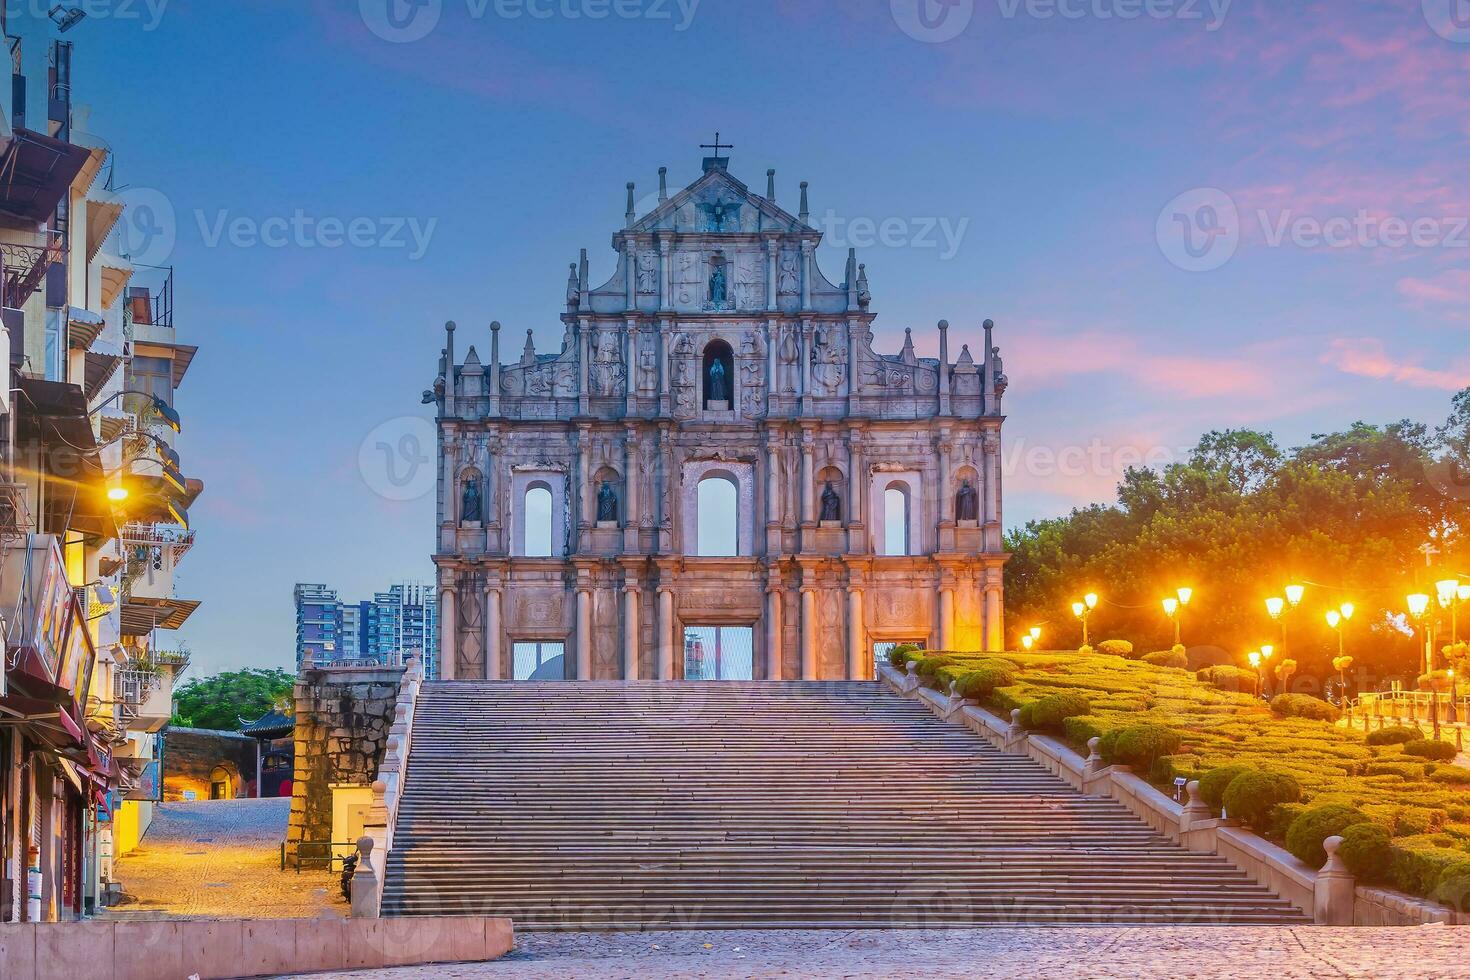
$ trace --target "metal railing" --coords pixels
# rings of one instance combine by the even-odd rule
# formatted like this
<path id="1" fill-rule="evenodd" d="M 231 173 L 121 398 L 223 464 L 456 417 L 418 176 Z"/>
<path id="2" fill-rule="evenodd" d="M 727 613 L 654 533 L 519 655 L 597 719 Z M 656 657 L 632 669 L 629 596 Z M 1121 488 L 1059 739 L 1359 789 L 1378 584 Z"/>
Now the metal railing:
<path id="1" fill-rule="evenodd" d="M 136 709 L 146 701 L 154 691 L 162 688 L 162 678 L 155 671 L 120 669 L 114 671 L 114 696 L 119 703 Z"/>
<path id="2" fill-rule="evenodd" d="M 59 231 L 48 231 L 43 233 L 46 240 L 39 244 L 0 243 L 0 263 L 3 267 L 3 306 L 20 309 L 40 287 L 51 265 L 65 260 L 66 236 Z"/>
<path id="3" fill-rule="evenodd" d="M 1470 725 L 1470 693 L 1415 691 L 1402 691 L 1366 693 L 1348 703 L 1344 714 L 1350 728 L 1360 723 L 1367 729 L 1376 722 L 1380 728 L 1389 723 L 1457 725 Z"/>

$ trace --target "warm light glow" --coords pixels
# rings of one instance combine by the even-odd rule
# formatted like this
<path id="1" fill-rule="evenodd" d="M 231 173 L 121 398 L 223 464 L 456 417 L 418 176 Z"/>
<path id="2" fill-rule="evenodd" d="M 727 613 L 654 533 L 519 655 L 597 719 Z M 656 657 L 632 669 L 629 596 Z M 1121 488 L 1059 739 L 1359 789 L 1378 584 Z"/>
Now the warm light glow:
<path id="1" fill-rule="evenodd" d="M 1074 602 L 1071 609 L 1076 617 L 1081 618 L 1086 608 L 1082 602 Z"/>
<path id="2" fill-rule="evenodd" d="M 1446 605 L 1454 601 L 1457 596 L 1460 584 L 1457 579 L 1447 579 L 1436 582 L 1436 587 L 1441 604 Z"/>
<path id="3" fill-rule="evenodd" d="M 129 497 L 129 492 L 125 487 L 113 487 L 108 489 L 107 494 L 108 499 L 114 502 L 120 502 L 125 500 Z"/>
<path id="4" fill-rule="evenodd" d="M 1084 596 L 1084 601 L 1088 609 L 1093 609 L 1098 605 L 1099 599 L 1098 595 L 1095 593 L 1089 593 Z"/>
<path id="5" fill-rule="evenodd" d="M 1248 661 L 1253 668 L 1259 668 L 1262 659 L 1259 651 L 1253 651 L 1248 654 Z"/>
<path id="6" fill-rule="evenodd" d="M 1424 616 L 1430 604 L 1430 597 L 1426 594 L 1414 594 L 1407 597 L 1407 601 L 1410 614 L 1416 618 Z"/>
<path id="7" fill-rule="evenodd" d="M 1263 658 L 1269 660 L 1275 652 L 1274 645 L 1262 645 L 1261 650 Z"/>
<path id="8" fill-rule="evenodd" d="M 1266 607 L 1270 616 L 1274 619 L 1278 618 L 1282 615 L 1286 603 L 1284 599 L 1280 597 L 1272 597 L 1265 600 Z"/>
<path id="9" fill-rule="evenodd" d="M 1181 605 L 1187 606 L 1191 601 L 1194 589 L 1187 587 L 1182 587 L 1178 589 L 1176 594 Z"/>
<path id="10" fill-rule="evenodd" d="M 1457 597 L 1462 602 L 1470 602 L 1470 584 L 1461 584 L 1457 591 Z"/>
<path id="11" fill-rule="evenodd" d="M 1305 586 L 1299 585 L 1288 585 L 1285 589 L 1287 601 L 1294 607 L 1300 604 L 1304 596 L 1305 590 Z"/>
<path id="12" fill-rule="evenodd" d="M 1022 645 L 1026 651 L 1030 651 L 1034 645 L 1035 639 L 1029 634 L 1022 636 Z"/>
<path id="13" fill-rule="evenodd" d="M 1162 600 L 1163 608 L 1167 616 L 1171 617 L 1175 616 L 1178 611 L 1180 603 L 1177 598 L 1170 597 Z"/>
<path id="14" fill-rule="evenodd" d="M 1351 620 L 1355 612 L 1355 605 L 1350 602 L 1345 602 L 1338 608 L 1344 620 Z"/>
<path id="15" fill-rule="evenodd" d="M 1038 626 L 1033 626 L 1029 632 L 1030 637 L 1035 641 L 1039 641 L 1042 634 L 1042 627 Z"/>
<path id="16" fill-rule="evenodd" d="M 1341 625 L 1343 618 L 1340 612 L 1336 610 L 1330 610 L 1326 612 L 1326 620 L 1330 628 L 1336 629 Z"/>

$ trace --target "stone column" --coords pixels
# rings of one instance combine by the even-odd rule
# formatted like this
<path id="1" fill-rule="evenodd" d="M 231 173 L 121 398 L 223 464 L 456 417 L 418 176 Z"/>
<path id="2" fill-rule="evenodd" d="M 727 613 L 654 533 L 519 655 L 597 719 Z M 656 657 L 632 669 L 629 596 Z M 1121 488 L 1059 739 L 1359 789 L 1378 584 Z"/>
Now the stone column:
<path id="1" fill-rule="evenodd" d="M 848 679 L 853 680 L 868 679 L 869 673 L 866 654 L 866 635 L 864 622 L 863 599 L 862 591 L 858 588 L 850 586 L 848 596 Z"/>
<path id="2" fill-rule="evenodd" d="M 499 401 L 501 392 L 500 380 L 499 334 L 501 327 L 500 321 L 494 321 L 490 324 L 491 336 L 491 362 L 489 376 L 488 411 L 491 416 L 499 416 Z"/>
<path id="3" fill-rule="evenodd" d="M 441 586 L 439 592 L 439 672 L 441 680 L 455 680 L 457 673 L 457 629 L 458 625 L 456 603 L 455 588 L 451 586 Z"/>
<path id="4" fill-rule="evenodd" d="M 578 361 L 578 413 L 585 416 L 590 412 L 589 393 L 589 371 L 590 357 L 589 352 L 590 330 L 590 320 L 583 318 L 579 320 L 575 341 Z"/>
<path id="5" fill-rule="evenodd" d="M 668 311 L 671 307 L 672 281 L 672 271 L 670 259 L 671 243 L 668 236 L 659 236 L 658 247 L 660 259 L 660 284 L 659 311 Z"/>
<path id="6" fill-rule="evenodd" d="M 991 525 L 998 525 L 1001 519 L 1001 476 L 999 463 L 1000 441 L 998 435 L 987 433 L 982 440 L 984 467 L 984 521 L 987 527 L 983 538 L 986 550 L 991 550 L 993 546 Z"/>
<path id="7" fill-rule="evenodd" d="M 954 587 L 947 583 L 942 585 L 939 594 L 939 647 L 941 651 L 949 652 L 954 650 Z"/>
<path id="8" fill-rule="evenodd" d="M 949 434 L 948 430 L 942 430 L 939 446 L 939 509 L 941 526 L 950 526 L 955 522 L 954 507 L 954 491 L 952 486 L 951 457 L 953 447 L 948 438 Z"/>
<path id="9" fill-rule="evenodd" d="M 810 428 L 803 428 L 802 435 L 801 460 L 800 517 L 803 524 L 813 523 L 816 519 L 814 511 L 814 434 Z"/>
<path id="10" fill-rule="evenodd" d="M 623 505 L 624 526 L 633 529 L 635 534 L 639 523 L 639 491 L 641 480 L 639 461 L 639 432 L 636 426 L 629 425 L 625 431 L 625 467 Z"/>
<path id="11" fill-rule="evenodd" d="M 625 238 L 624 243 L 625 267 L 625 306 L 629 311 L 636 309 L 636 284 L 637 280 L 636 275 L 637 248 L 631 238 Z"/>
<path id="12" fill-rule="evenodd" d="M 850 528 L 860 528 L 866 524 L 866 514 L 865 503 L 867 492 L 866 480 L 863 471 L 862 438 L 863 434 L 861 428 L 853 427 L 848 430 L 848 485 L 847 522 Z M 868 552 L 864 537 L 857 534 L 849 535 L 848 550 L 852 552 Z"/>
<path id="13" fill-rule="evenodd" d="M 1004 652 L 1004 623 L 1002 597 L 1002 580 L 1000 570 L 991 568 L 986 570 L 986 583 L 984 596 L 985 634 L 987 652 Z"/>
<path id="14" fill-rule="evenodd" d="M 782 518 L 780 468 L 780 445 L 778 435 L 768 431 L 766 447 L 767 451 L 766 476 L 767 482 L 765 497 L 767 525 L 779 525 Z"/>
<path id="15" fill-rule="evenodd" d="M 585 681 L 592 679 L 592 654 L 591 643 L 592 597 L 590 587 L 579 586 L 576 595 L 576 680 Z"/>
<path id="16" fill-rule="evenodd" d="M 803 680 L 818 680 L 817 650 L 816 641 L 819 628 L 817 609 L 816 590 L 811 587 L 802 587 L 801 592 L 801 613 L 800 636 L 801 667 Z"/>
<path id="17" fill-rule="evenodd" d="M 798 366 L 800 405 L 798 412 L 802 414 L 806 412 L 811 389 L 811 365 L 813 337 L 813 326 L 810 319 L 803 319 L 800 324 L 801 336 L 801 362 Z"/>
<path id="18" fill-rule="evenodd" d="M 674 607 L 672 588 L 661 585 L 658 589 L 658 623 L 659 633 L 658 656 L 658 680 L 674 680 L 674 660 L 675 638 Z"/>
<path id="19" fill-rule="evenodd" d="M 774 413 L 771 408 L 770 399 L 781 393 L 780 380 L 779 376 L 781 371 L 778 347 L 780 336 L 779 321 L 773 317 L 765 320 L 765 337 L 767 345 L 766 366 L 767 388 L 767 418 L 771 417 Z"/>
<path id="20" fill-rule="evenodd" d="M 590 428 L 585 425 L 578 425 L 577 450 L 578 448 L 576 503 L 574 510 L 576 531 L 574 552 L 581 552 L 581 532 L 590 526 L 592 519 L 591 507 L 593 496 L 591 487 L 590 458 Z"/>
<path id="21" fill-rule="evenodd" d="M 487 587 L 485 594 L 485 635 L 486 680 L 500 680 L 506 677 L 507 672 L 502 669 L 502 593 L 499 588 Z"/>
<path id="22" fill-rule="evenodd" d="M 782 680 L 783 666 L 783 645 L 782 603 L 783 593 L 778 575 L 773 574 L 767 586 L 766 595 L 766 675 L 768 680 L 777 681 Z"/>
<path id="23" fill-rule="evenodd" d="M 814 264 L 813 259 L 814 244 L 808 240 L 803 240 L 801 244 L 801 311 L 808 311 L 812 309 L 812 285 Z"/>
<path id="24" fill-rule="evenodd" d="M 624 382 L 626 411 L 631 415 L 636 413 L 638 392 L 638 319 L 630 316 L 626 319 L 625 326 Z"/>
<path id="25" fill-rule="evenodd" d="M 766 295 L 765 308 L 769 311 L 777 310 L 778 303 L 778 263 L 779 239 L 769 238 L 764 241 L 766 264 Z"/>
<path id="26" fill-rule="evenodd" d="M 624 680 L 634 681 L 639 679 L 639 607 L 641 599 L 641 590 L 637 585 L 631 584 L 624 587 Z"/>

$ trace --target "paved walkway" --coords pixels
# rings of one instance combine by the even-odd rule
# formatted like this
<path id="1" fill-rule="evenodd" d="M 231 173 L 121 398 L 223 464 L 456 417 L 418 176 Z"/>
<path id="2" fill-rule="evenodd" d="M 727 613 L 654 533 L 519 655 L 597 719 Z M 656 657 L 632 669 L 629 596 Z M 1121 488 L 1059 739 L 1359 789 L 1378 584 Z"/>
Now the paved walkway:
<path id="1" fill-rule="evenodd" d="M 320 980 L 471 980 L 482 978 L 525 980 L 687 978 L 1044 978 L 1168 978 L 1174 980 L 1245 978 L 1358 978 L 1384 980 L 1466 977 L 1470 928 L 1428 927 L 1393 929 L 1270 928 L 1050 928 L 931 931 L 815 931 L 541 934 L 518 936 L 515 953 L 495 963 L 320 974 Z"/>
<path id="2" fill-rule="evenodd" d="M 116 861 L 115 874 L 124 887 L 125 903 L 105 911 L 110 918 L 254 917 L 261 918 L 309 918 L 325 915 L 345 916 L 348 907 L 340 898 L 337 879 L 321 871 L 280 871 L 280 844 L 285 835 L 290 803 L 288 799 L 210 801 L 158 804 L 153 821 L 138 849 Z"/>

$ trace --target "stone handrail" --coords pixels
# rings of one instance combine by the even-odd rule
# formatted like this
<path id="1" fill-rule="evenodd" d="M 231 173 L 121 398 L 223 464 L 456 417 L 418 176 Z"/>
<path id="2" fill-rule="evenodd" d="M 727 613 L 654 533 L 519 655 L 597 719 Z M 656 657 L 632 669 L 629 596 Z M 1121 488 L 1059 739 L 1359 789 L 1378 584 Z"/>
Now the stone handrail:
<path id="1" fill-rule="evenodd" d="M 351 887 L 351 914 L 359 918 L 379 918 L 385 881 L 387 859 L 392 847 L 400 800 L 407 771 L 415 709 L 424 677 L 422 662 L 415 657 L 409 661 L 401 682 L 385 752 L 372 788 L 373 798 L 363 836 L 358 842 L 358 863 L 353 875 Z"/>
<path id="2" fill-rule="evenodd" d="M 921 701 L 942 719 L 971 729 L 1009 754 L 1024 755 L 1084 793 L 1113 797 L 1155 830 L 1194 852 L 1217 854 L 1307 914 L 1319 925 L 1418 925 L 1430 923 L 1470 924 L 1470 918 L 1437 903 L 1392 890 L 1357 886 L 1352 875 L 1337 853 L 1342 838 L 1330 837 L 1323 845 L 1329 859 L 1316 871 L 1266 839 L 1209 810 L 1200 798 L 1198 781 L 1187 784 L 1188 804 L 1181 805 L 1124 766 L 1107 766 L 1099 753 L 1097 737 L 1089 741 L 1089 755 L 1085 758 L 1060 739 L 1022 729 L 1018 710 L 1012 710 L 1009 723 L 957 694 L 953 684 L 948 695 L 923 687 L 912 660 L 903 672 L 880 662 L 877 678 L 897 694 Z"/>

